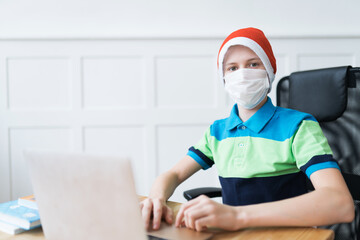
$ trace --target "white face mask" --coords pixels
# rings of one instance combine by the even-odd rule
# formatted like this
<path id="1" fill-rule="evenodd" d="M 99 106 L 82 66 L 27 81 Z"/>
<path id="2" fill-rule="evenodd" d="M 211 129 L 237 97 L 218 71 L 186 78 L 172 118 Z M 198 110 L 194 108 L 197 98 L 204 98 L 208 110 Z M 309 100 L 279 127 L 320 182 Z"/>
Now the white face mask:
<path id="1" fill-rule="evenodd" d="M 229 93 L 231 98 L 238 104 L 243 107 L 247 109 L 252 109 L 258 105 L 266 96 L 268 92 L 269 88 L 269 82 L 266 70 L 260 69 L 240 69 L 228 74 L 224 77 L 225 81 L 225 90 Z"/>

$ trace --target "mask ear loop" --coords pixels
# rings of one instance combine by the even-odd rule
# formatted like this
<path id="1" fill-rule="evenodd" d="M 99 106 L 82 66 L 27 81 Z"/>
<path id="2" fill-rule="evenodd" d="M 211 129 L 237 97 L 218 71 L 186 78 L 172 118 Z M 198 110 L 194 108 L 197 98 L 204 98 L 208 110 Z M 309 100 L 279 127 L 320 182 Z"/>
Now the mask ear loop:
<path id="1" fill-rule="evenodd" d="M 267 94 L 269 94 L 270 93 L 272 88 L 271 87 L 270 78 L 267 72 L 267 77 L 268 83 L 269 85 Z"/>
<path id="2" fill-rule="evenodd" d="M 226 81 L 225 83 L 225 78 L 224 65 L 223 67 L 224 64 L 222 60 L 221 64 L 222 68 L 222 76 L 219 77 L 221 77 L 223 81 L 223 85 L 225 86 Z"/>

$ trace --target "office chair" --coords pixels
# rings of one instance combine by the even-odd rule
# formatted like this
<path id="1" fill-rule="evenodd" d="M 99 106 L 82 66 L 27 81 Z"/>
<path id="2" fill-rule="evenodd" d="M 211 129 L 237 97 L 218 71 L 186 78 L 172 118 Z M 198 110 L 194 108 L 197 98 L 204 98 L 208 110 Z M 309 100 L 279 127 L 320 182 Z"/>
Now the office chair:
<path id="1" fill-rule="evenodd" d="M 318 121 L 330 145 L 333 152 L 333 156 L 339 163 L 342 173 L 354 200 L 355 210 L 355 218 L 353 222 L 332 225 L 324 227 L 335 230 L 335 239 L 348 240 L 360 240 L 360 68 L 353 68 L 350 66 L 346 66 L 297 72 L 283 78 L 279 82 L 277 86 L 277 106 L 289 108 L 312 114 Z M 198 188 L 189 190 L 184 192 L 184 196 L 188 201 L 203 194 L 209 197 L 221 197 L 221 188 Z M 309 191 L 314 189 L 309 179 L 307 183 Z"/>

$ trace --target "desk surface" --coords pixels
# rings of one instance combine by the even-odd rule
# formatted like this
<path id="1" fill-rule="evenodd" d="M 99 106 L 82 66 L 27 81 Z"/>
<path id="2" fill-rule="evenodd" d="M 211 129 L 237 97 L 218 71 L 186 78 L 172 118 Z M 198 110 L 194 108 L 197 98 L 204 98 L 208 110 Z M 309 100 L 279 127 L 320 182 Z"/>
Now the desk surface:
<path id="1" fill-rule="evenodd" d="M 245 229 L 233 232 L 222 232 L 216 233 L 212 239 L 215 240 L 219 240 L 223 239 L 230 240 L 234 239 L 239 240 L 258 240 L 262 239 L 273 240 L 298 239 L 307 240 L 311 240 L 315 239 L 320 240 L 334 240 L 334 233 L 332 230 L 311 228 L 309 227 L 267 227 L 265 228 L 253 228 Z M 0 240 L 45 240 L 43 233 L 41 228 L 37 228 L 14 236 L 6 234 L 7 233 L 0 232 Z M 180 207 L 181 203 L 172 202 L 168 202 L 169 205 L 173 210 L 176 215 Z M 144 199 L 141 196 L 140 199 Z"/>

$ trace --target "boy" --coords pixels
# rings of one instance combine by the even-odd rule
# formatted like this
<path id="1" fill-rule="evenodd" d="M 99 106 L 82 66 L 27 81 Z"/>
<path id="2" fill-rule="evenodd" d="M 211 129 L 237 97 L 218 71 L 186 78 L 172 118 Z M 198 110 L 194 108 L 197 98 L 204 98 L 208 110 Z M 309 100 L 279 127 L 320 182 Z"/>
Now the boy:
<path id="1" fill-rule="evenodd" d="M 247 227 L 268 226 L 311 226 L 326 225 L 341 222 L 351 222 L 354 217 L 354 208 L 353 201 L 342 176 L 337 163 L 332 157 L 332 153 L 319 125 L 313 116 L 293 110 L 273 106 L 271 99 L 267 97 L 276 73 L 276 61 L 270 44 L 262 31 L 254 28 L 236 30 L 226 38 L 220 49 L 218 56 L 218 72 L 231 98 L 236 102 L 228 118 L 216 121 L 212 124 L 198 144 L 190 148 L 188 154 L 172 168 L 158 177 L 153 184 L 149 197 L 140 204 L 145 224 L 148 228 L 151 216 L 153 216 L 153 228 L 158 229 L 162 217 L 171 225 L 173 221 L 173 213 L 165 203 L 178 185 L 200 169 L 206 169 L 215 164 L 218 170 L 220 182 L 222 186 L 223 204 L 216 203 L 203 195 L 182 205 L 175 221 L 176 226 L 184 225 L 199 232 L 210 226 L 230 230 L 236 230 Z M 307 194 L 305 182 L 306 175 L 311 181 L 315 190 Z"/>

